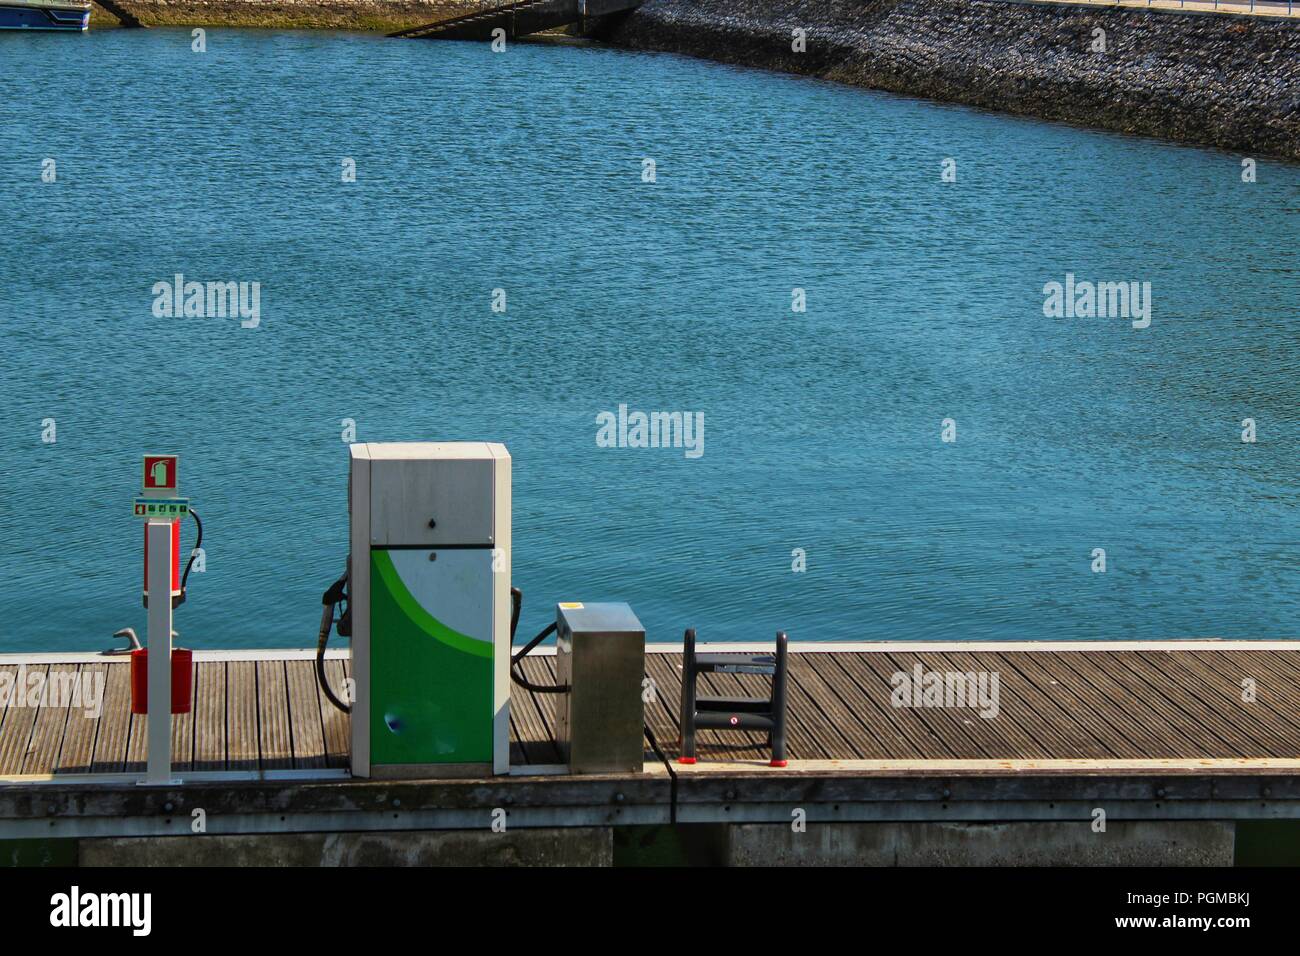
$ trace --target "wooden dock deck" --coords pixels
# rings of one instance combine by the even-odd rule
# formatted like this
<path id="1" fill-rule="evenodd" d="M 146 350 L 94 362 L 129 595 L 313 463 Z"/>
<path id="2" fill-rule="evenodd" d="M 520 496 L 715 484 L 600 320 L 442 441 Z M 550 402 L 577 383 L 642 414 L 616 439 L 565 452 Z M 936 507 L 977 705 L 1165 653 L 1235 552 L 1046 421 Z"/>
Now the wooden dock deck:
<path id="1" fill-rule="evenodd" d="M 313 655 L 307 651 L 252 651 L 244 653 L 196 654 L 190 712 L 173 720 L 173 766 L 178 773 L 343 768 L 348 764 L 348 718 L 325 701 L 317 685 Z M 51 687 L 61 678 L 104 683 L 103 699 L 96 714 L 85 706 L 19 706 L 19 694 L 9 693 L 6 708 L 0 712 L 0 779 L 50 775 L 143 773 L 146 759 L 146 717 L 130 713 L 130 661 L 124 657 L 50 654 L 0 656 L 0 686 L 6 673 L 17 682 L 20 666 L 27 682 L 38 672 Z M 326 668 L 338 687 L 348 672 L 348 662 L 335 653 Z"/>
<path id="2" fill-rule="evenodd" d="M 145 721 L 130 714 L 128 661 L 96 655 L 0 655 L 0 688 L 32 673 L 105 681 L 102 708 L 29 706 L 10 693 L 0 719 L 0 838 L 154 836 L 185 832 L 188 822 L 176 806 L 203 806 L 215 834 L 482 828 L 492 807 L 506 807 L 515 827 L 580 827 L 677 822 L 789 822 L 792 806 L 821 821 L 1085 820 L 1098 804 L 1122 820 L 1300 820 L 1300 643 L 1188 641 L 1159 644 L 804 644 L 791 647 L 787 768 L 769 768 L 762 740 L 746 732 L 700 731 L 696 766 L 664 765 L 649 751 L 642 774 L 571 776 L 563 772 L 553 738 L 555 698 L 515 689 L 512 698 L 512 770 L 509 776 L 478 780 L 356 781 L 347 774 L 348 724 L 316 688 L 312 651 L 196 651 L 192 712 L 174 721 L 175 786 L 137 787 L 145 762 Z M 894 706 L 894 677 L 918 667 L 928 672 L 998 675 L 997 716 L 983 717 L 973 708 Z M 646 669 L 657 690 L 646 719 L 667 755 L 676 757 L 680 648 L 650 645 Z M 762 677 L 714 673 L 703 678 L 715 694 L 743 695 Z M 539 684 L 554 680 L 552 653 L 535 653 L 524 662 L 525 675 Z M 343 651 L 334 651 L 327 664 L 336 687 L 349 671 Z"/>
<path id="3" fill-rule="evenodd" d="M 808 762 L 1034 761 L 1091 761 L 1099 764 L 1165 760 L 1300 760 L 1300 650 L 1283 643 L 1244 646 L 1197 642 L 1165 649 L 1132 649 L 1128 644 L 1021 648 L 1010 645 L 879 645 L 851 650 L 828 644 L 798 647 L 791 664 L 789 755 L 795 769 Z M 330 705 L 317 686 L 310 651 L 199 652 L 194 665 L 192 711 L 174 720 L 173 749 L 177 773 L 342 769 L 348 764 L 348 718 Z M 104 682 L 103 706 L 93 715 L 84 707 L 25 706 L 13 692 L 0 716 L 0 778 L 39 778 L 46 775 L 143 772 L 145 757 L 145 718 L 129 713 L 129 663 L 122 657 L 47 654 L 0 656 L 0 675 L 41 674 L 50 685 L 62 676 Z M 974 708 L 892 706 L 892 676 L 919 667 L 928 672 L 997 674 L 1000 702 L 996 716 L 980 717 Z M 555 698 L 514 688 L 512 699 L 512 766 L 553 766 L 561 761 L 553 739 Z M 681 655 L 668 646 L 655 646 L 647 655 L 647 673 L 656 685 L 656 699 L 646 710 L 649 725 L 668 754 L 675 757 Z M 766 764 L 761 737 L 747 732 L 704 731 L 700 735 L 700 764 Z M 761 689 L 762 677 L 712 673 L 702 677 L 711 693 L 735 695 Z M 523 662 L 524 673 L 535 683 L 554 682 L 552 655 L 539 652 Z M 337 687 L 349 672 L 344 652 L 335 651 L 326 665 Z"/>

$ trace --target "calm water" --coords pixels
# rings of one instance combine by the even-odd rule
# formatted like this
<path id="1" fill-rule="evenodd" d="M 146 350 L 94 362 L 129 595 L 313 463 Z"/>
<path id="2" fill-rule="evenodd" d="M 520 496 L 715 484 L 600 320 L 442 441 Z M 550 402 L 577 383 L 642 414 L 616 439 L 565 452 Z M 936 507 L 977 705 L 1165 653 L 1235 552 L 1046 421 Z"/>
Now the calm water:
<path id="1" fill-rule="evenodd" d="M 179 451 L 183 486 L 206 521 L 208 562 L 176 624 L 190 646 L 303 646 L 313 642 L 321 591 L 339 573 L 347 545 L 345 418 L 356 419 L 360 439 L 499 439 L 515 456 L 514 579 L 527 595 L 521 633 L 539 630 L 556 600 L 628 600 L 658 641 L 696 625 L 703 639 L 761 639 L 784 627 L 796 639 L 1072 639 L 1300 636 L 1297 443 L 1300 438 L 1300 167 L 1261 160 L 1257 184 L 1240 182 L 1240 157 L 960 109 L 684 59 L 583 47 L 400 42 L 355 35 L 209 30 L 207 54 L 192 54 L 185 30 L 0 37 L 0 232 L 5 252 L 0 349 L 0 650 L 100 648 L 116 627 L 145 625 L 138 595 L 141 529 L 129 513 L 142 451 Z M 1078 278 L 1152 283 L 1152 326 L 1139 332 L 1123 319 L 1045 319 L 1043 283 Z M 155 319 L 151 286 L 180 272 L 193 279 L 261 282 L 261 326 L 221 318 Z M 622 403 L 634 409 L 704 411 L 705 451 L 597 448 L 595 416 Z M 958 183 L 940 183 L 942 158 L 958 160 Z M 357 183 L 340 183 L 342 158 L 356 159 Z M 807 313 L 791 313 L 792 288 L 807 289 Z M 1239 440 L 1244 417 L 1258 421 L 1258 443 Z M 657 184 L 640 182 L 644 157 L 657 161 Z M 492 289 L 507 289 L 507 313 L 490 310 Z M 957 442 L 939 441 L 942 419 L 957 421 Z M 1096 547 L 1107 549 L 1107 573 L 1089 571 Z M 40 182 L 44 158 L 56 159 L 57 183 Z M 794 548 L 806 549 L 807 572 L 791 573 Z M 57 421 L 57 443 L 41 443 L 45 418 Z"/>

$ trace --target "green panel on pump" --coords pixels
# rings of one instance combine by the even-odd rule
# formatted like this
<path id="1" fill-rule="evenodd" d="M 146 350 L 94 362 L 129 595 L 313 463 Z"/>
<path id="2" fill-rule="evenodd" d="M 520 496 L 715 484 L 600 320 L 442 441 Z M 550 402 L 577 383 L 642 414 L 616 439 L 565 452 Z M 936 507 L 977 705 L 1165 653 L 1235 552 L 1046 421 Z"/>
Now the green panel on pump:
<path id="1" fill-rule="evenodd" d="M 490 763 L 493 757 L 493 579 L 490 549 L 372 549 L 371 554 L 371 678 L 370 719 L 371 760 L 373 764 Z"/>

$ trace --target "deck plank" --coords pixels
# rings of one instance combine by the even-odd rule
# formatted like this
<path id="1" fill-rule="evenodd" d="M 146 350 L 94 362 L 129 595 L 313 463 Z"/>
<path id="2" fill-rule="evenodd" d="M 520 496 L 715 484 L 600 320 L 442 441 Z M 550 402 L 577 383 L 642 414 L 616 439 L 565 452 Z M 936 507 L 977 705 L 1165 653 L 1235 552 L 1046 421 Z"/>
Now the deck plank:
<path id="1" fill-rule="evenodd" d="M 849 727 L 842 728 L 828 716 L 824 707 L 820 706 L 816 690 L 823 684 L 812 666 L 799 655 L 789 655 L 787 669 L 787 759 L 835 759 L 837 754 L 853 752 L 856 748 Z M 772 679 L 756 675 L 741 675 L 746 696 L 768 699 L 772 692 Z M 761 757 L 770 758 L 770 749 L 766 740 L 766 733 L 759 736 Z M 800 746 L 795 746 L 796 729 Z"/>
<path id="2" fill-rule="evenodd" d="M 16 683 L 18 678 L 19 670 L 18 665 L 2 665 L 0 669 L 0 687 L 9 688 L 6 696 L 0 699 L 0 740 L 4 740 L 5 725 L 9 715 L 10 708 L 13 704 L 18 690 Z M 0 774 L 8 775 L 18 773 L 17 767 L 6 763 L 2 752 L 0 752 Z"/>
<path id="3" fill-rule="evenodd" d="M 275 769 L 292 769 L 293 758 L 288 696 L 286 684 L 285 661 L 257 661 L 256 666 L 256 686 L 258 711 L 260 768 L 264 770 Z"/>
<path id="4" fill-rule="evenodd" d="M 314 662 L 305 660 L 285 662 L 293 762 L 294 768 L 305 769 L 322 768 L 327 766 L 323 719 Z"/>
<path id="5" fill-rule="evenodd" d="M 1255 658 L 1270 665 L 1275 673 L 1289 675 L 1300 683 L 1300 652 L 1280 651 L 1271 650 L 1254 654 L 1247 655 L 1240 652 L 1210 652 L 1208 653 L 1222 662 L 1237 656 Z M 1242 676 L 1250 676 L 1248 673 Z"/>
<path id="6" fill-rule="evenodd" d="M 322 716 L 327 767 L 344 768 L 350 765 L 350 716 L 341 711 L 330 702 L 318 685 L 318 703 Z M 343 662 L 339 660 L 327 660 L 325 664 L 326 676 L 334 693 L 345 703 L 349 703 Z"/>
<path id="7" fill-rule="evenodd" d="M 541 744 L 552 741 L 552 731 L 544 722 L 536 694 L 516 685 L 512 678 L 511 685 L 512 718 L 518 728 L 518 740 L 522 744 L 530 762 L 540 763 Z M 540 657 L 528 657 L 518 662 L 517 671 L 525 680 L 542 685 L 549 683 L 549 676 Z"/>
<path id="8" fill-rule="evenodd" d="M 516 729 L 516 741 L 520 746 L 524 761 L 530 764 L 554 764 L 560 762 L 560 755 L 554 740 L 554 728 L 546 722 L 537 700 L 538 695 L 514 684 L 512 679 L 511 686 L 511 717 Z M 551 683 L 550 673 L 540 657 L 529 656 L 521 660 L 518 668 L 524 679 L 541 686 Z"/>
<path id="9" fill-rule="evenodd" d="M 49 666 L 30 740 L 19 772 L 25 774 L 49 774 L 54 772 L 72 708 L 71 703 L 73 696 L 77 697 L 76 720 L 86 720 L 86 708 L 80 701 L 79 666 L 75 664 L 57 664 Z"/>
<path id="10" fill-rule="evenodd" d="M 509 710 L 509 760 L 511 766 L 529 765 L 533 763 L 522 742 L 524 736 L 516 714 L 516 706 L 512 700 Z"/>
<path id="11" fill-rule="evenodd" d="M 122 773 L 125 763 L 131 722 L 130 703 L 130 660 L 120 660 L 106 664 L 105 696 L 93 751 L 92 772 Z"/>
<path id="12" fill-rule="evenodd" d="M 680 756 L 679 721 L 680 697 L 680 654 L 646 654 L 646 675 L 653 683 L 653 698 L 644 708 L 644 718 L 659 747 L 666 757 L 674 759 Z M 646 752 L 653 754 L 647 739 Z"/>
<path id="13" fill-rule="evenodd" d="M 833 760 L 837 753 L 845 752 L 849 745 L 818 707 L 796 675 L 796 653 L 789 658 L 785 687 L 785 756 L 790 760 Z M 735 674 L 735 678 L 741 686 L 741 696 L 770 700 L 772 693 L 772 679 L 759 674 Z M 750 734 L 762 757 L 770 759 L 772 755 L 766 732 L 758 731 Z"/>
<path id="14" fill-rule="evenodd" d="M 148 732 L 147 714 L 137 714 L 131 713 L 127 736 L 127 748 L 123 768 L 124 772 L 139 773 L 145 772 L 147 768 Z"/>
<path id="15" fill-rule="evenodd" d="M 230 661 L 226 663 L 227 767 L 231 770 L 259 770 L 260 742 L 257 673 L 256 661 Z"/>
<path id="16" fill-rule="evenodd" d="M 1195 655 L 1182 655 L 1181 663 L 1213 682 L 1227 700 L 1243 704 L 1244 680 L 1255 675 L 1255 704 L 1262 704 L 1265 716 L 1290 742 L 1300 739 L 1300 694 L 1300 654 L 1285 652 L 1270 654 L 1253 655 L 1240 652 L 1212 652 Z M 1288 676 L 1288 668 L 1294 661 L 1294 676 Z"/>
<path id="17" fill-rule="evenodd" d="M 79 669 L 79 676 L 82 681 L 83 693 L 88 689 L 92 698 L 90 709 L 83 708 L 80 713 L 70 713 L 55 769 L 55 773 L 89 773 L 92 765 L 94 746 L 107 697 L 107 664 L 95 662 L 82 664 Z"/>
<path id="18" fill-rule="evenodd" d="M 197 771 L 218 771 L 226 769 L 227 698 L 226 677 L 226 663 L 221 661 L 196 662 L 193 767 Z"/>
<path id="19" fill-rule="evenodd" d="M 1283 710 L 1300 695 L 1300 655 L 1287 652 L 1268 652 L 1257 655 L 1249 655 L 1250 663 L 1237 659 L 1248 656 L 1235 652 L 1212 652 L 1206 656 L 1214 659 L 1218 669 L 1236 674 L 1239 686 L 1242 679 L 1250 678 L 1254 680 L 1257 698 L 1267 699 Z M 1293 715 L 1295 721 L 1300 722 L 1300 712 Z"/>
<path id="20" fill-rule="evenodd" d="M 40 708 L 39 704 L 32 706 L 31 689 L 35 687 L 35 675 L 48 673 L 49 665 L 27 665 L 16 670 L 13 678 L 14 682 L 10 693 L 5 721 L 0 728 L 0 768 L 5 768 L 5 773 L 20 774 L 25 761 Z"/>
<path id="21" fill-rule="evenodd" d="M 1066 742 L 1071 751 L 1067 755 L 1085 759 L 1115 759 L 1118 755 L 1112 740 L 1112 735 L 1105 724 L 1080 718 L 1072 709 L 1061 702 L 1058 685 L 1036 679 L 1017 668 L 1006 653 L 997 653 L 995 658 L 1001 686 L 1010 690 L 1012 705 L 1030 707 L 1043 727 L 1053 731 Z M 965 654 L 966 661 L 974 664 L 984 655 Z M 994 720 L 1004 731 L 1011 722 Z M 1048 748 L 1050 752 L 1057 753 L 1055 745 Z"/>

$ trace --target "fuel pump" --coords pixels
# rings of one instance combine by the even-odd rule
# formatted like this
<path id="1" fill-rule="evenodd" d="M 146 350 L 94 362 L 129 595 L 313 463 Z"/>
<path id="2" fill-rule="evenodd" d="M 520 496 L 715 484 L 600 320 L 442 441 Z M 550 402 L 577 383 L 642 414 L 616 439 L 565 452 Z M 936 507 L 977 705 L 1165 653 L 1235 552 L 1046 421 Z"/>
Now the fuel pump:
<path id="1" fill-rule="evenodd" d="M 594 772 L 606 764 L 639 767 L 644 633 L 626 605 L 559 604 L 557 620 L 511 655 L 523 594 L 511 585 L 511 458 L 502 444 L 480 442 L 370 444 L 351 445 L 349 482 L 350 548 L 346 571 L 323 593 L 315 669 L 322 692 L 335 707 L 350 714 L 352 774 L 361 777 L 433 777 L 508 773 L 510 681 L 533 692 L 568 695 L 560 710 L 573 714 L 574 772 Z M 522 658 L 554 632 L 574 664 L 555 686 L 533 684 L 514 669 Z M 332 628 L 351 640 L 351 692 L 338 694 L 327 679 L 325 653 Z M 592 729 L 598 738 L 620 741 L 614 757 L 591 749 Z M 573 698 L 570 673 L 584 675 L 581 699 Z M 651 747 L 668 764 L 651 735 Z"/>
<path id="2" fill-rule="evenodd" d="M 346 571 L 323 595 L 316 670 L 323 691 L 334 705 L 350 713 L 352 773 L 361 777 L 463 776 L 509 771 L 510 561 L 510 456 L 502 444 L 483 442 L 365 443 L 351 445 L 349 482 L 350 554 Z M 346 701 L 329 685 L 324 665 L 325 648 L 332 626 L 351 639 L 352 682 Z"/>

